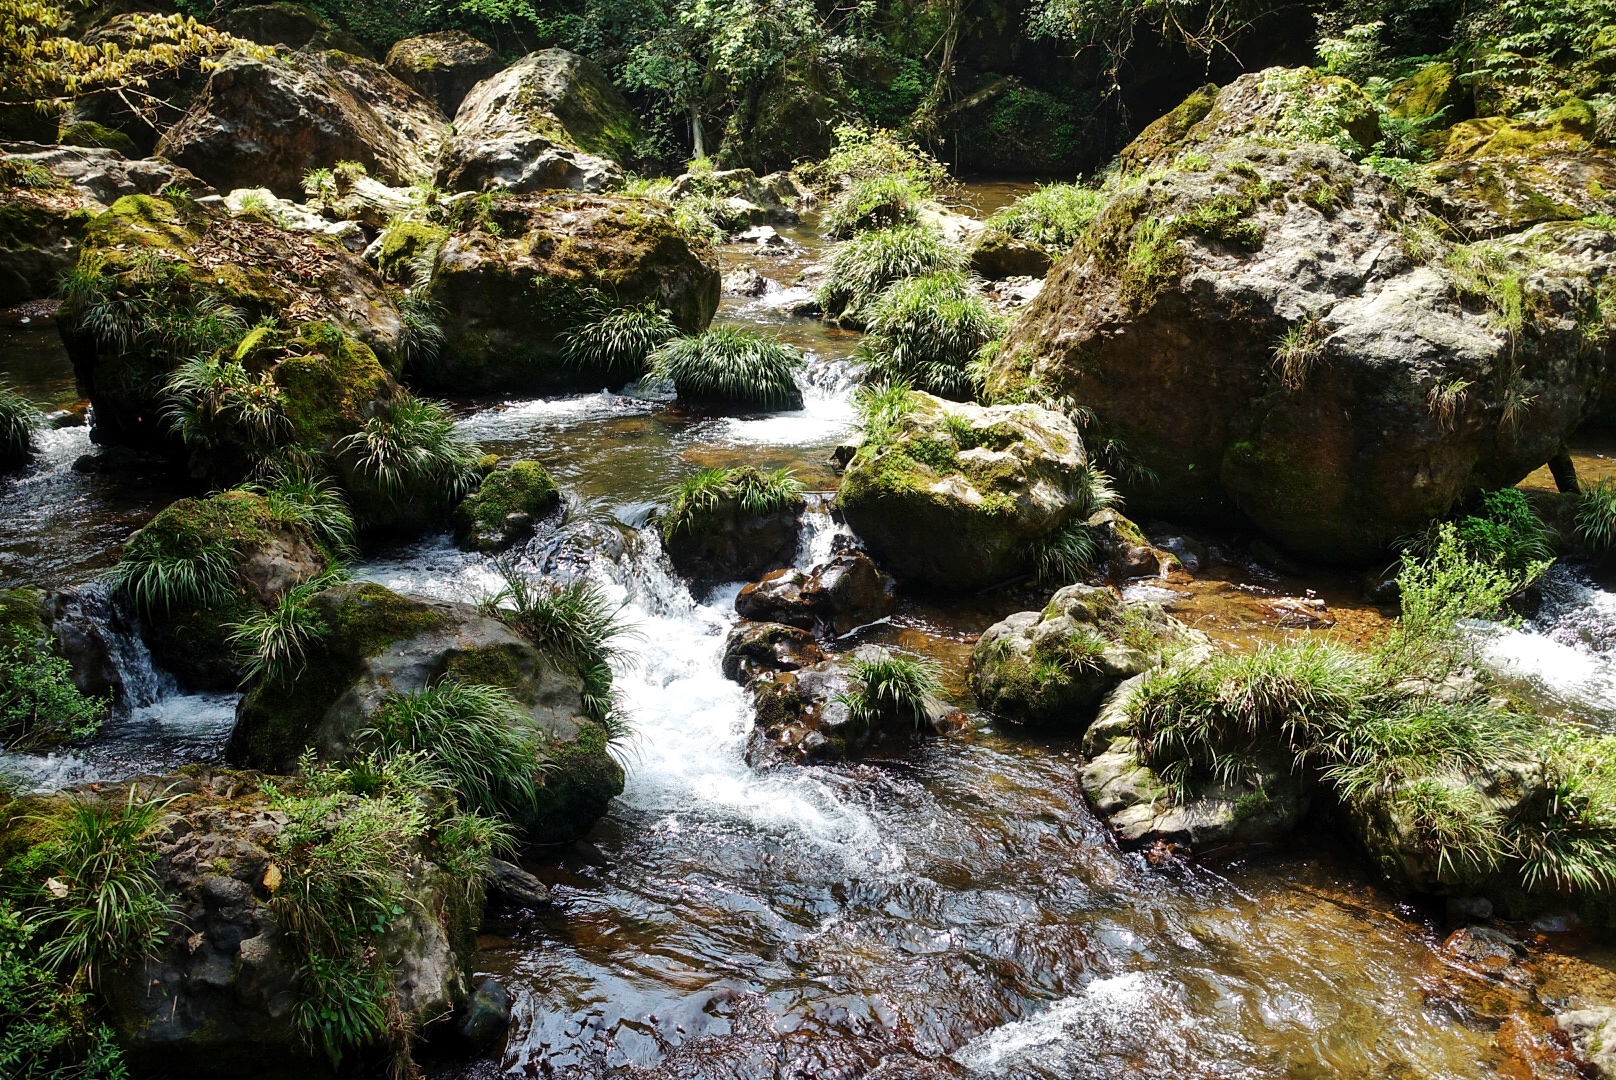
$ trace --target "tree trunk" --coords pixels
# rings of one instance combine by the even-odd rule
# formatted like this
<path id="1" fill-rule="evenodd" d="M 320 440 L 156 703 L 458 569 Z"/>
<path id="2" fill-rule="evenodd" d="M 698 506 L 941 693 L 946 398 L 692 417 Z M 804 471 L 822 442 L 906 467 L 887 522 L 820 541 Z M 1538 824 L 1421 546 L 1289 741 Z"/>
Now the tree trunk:
<path id="1" fill-rule="evenodd" d="M 691 126 L 693 145 L 694 159 L 701 160 L 707 157 L 705 146 L 704 132 L 698 106 L 693 103 L 690 109 Z"/>
<path id="2" fill-rule="evenodd" d="M 1548 467 L 1555 481 L 1557 489 L 1560 493 L 1578 493 L 1580 488 L 1574 464 L 1567 447 L 1562 446 L 1555 456 L 1548 461 Z"/>

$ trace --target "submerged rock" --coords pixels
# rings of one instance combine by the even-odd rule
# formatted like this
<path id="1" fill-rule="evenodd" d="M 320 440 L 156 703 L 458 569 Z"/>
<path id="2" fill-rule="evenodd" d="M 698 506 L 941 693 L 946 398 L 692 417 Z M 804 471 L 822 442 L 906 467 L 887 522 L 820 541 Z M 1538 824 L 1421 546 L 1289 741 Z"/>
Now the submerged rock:
<path id="1" fill-rule="evenodd" d="M 1075 734 L 1083 730 L 1098 710 L 1101 700 L 1122 682 L 1159 664 L 1164 651 L 1206 640 L 1151 603 L 1126 603 L 1110 589 L 1078 584 L 1057 591 L 1042 611 L 1015 613 L 983 632 L 972 655 L 971 687 L 982 705 L 992 714 L 1018 723 L 1056 727 Z"/>
<path id="2" fill-rule="evenodd" d="M 1037 562 L 1039 546 L 1068 526 L 1080 524 L 1095 510 L 1096 481 L 1077 431 L 1065 416 L 1033 405 L 980 407 L 912 393 L 912 409 L 893 424 L 889 439 L 865 442 L 851 457 L 837 501 L 849 525 L 881 566 L 901 580 L 956 594 L 978 591 L 1028 573 Z"/>
<path id="3" fill-rule="evenodd" d="M 581 680 L 496 619 L 481 614 L 471 605 L 401 596 L 375 584 L 348 584 L 326 590 L 310 600 L 310 607 L 330 630 L 311 651 L 305 667 L 291 682 L 260 681 L 252 685 L 241 703 L 227 752 L 230 762 L 271 771 L 291 770 L 305 747 L 312 746 L 323 761 L 342 761 L 355 749 L 353 740 L 377 707 L 392 695 L 418 691 L 447 678 L 502 687 L 519 700 L 555 769 L 542 777 L 539 806 L 530 821 L 520 823 L 530 843 L 567 843 L 585 834 L 622 789 L 624 773 L 608 751 L 606 729 L 587 718 Z"/>
<path id="4" fill-rule="evenodd" d="M 632 159 L 639 136 L 639 125 L 619 92 L 590 61 L 573 53 L 553 48 L 534 53 L 480 83 L 466 95 L 454 116 L 453 135 L 445 146 L 438 170 L 438 184 L 453 191 L 478 191 L 497 187 L 516 194 L 559 188 L 601 193 L 623 186 L 622 163 Z"/>
<path id="5" fill-rule="evenodd" d="M 445 117 L 453 117 L 466 97 L 477 84 L 500 71 L 499 55 L 490 47 L 461 30 L 445 30 L 399 41 L 392 46 L 386 57 L 385 66 L 394 76 L 435 104 Z"/>
<path id="6" fill-rule="evenodd" d="M 1352 161 L 1373 132 L 1357 130 L 1363 95 L 1348 82 L 1277 70 L 1243 76 L 1187 113 L 1167 116 L 1142 133 L 1124 156 L 1129 168 L 1152 169 L 1147 178 L 1117 189 L 1082 243 L 1052 271 L 1045 290 L 1010 331 L 987 385 L 992 396 L 1014 395 L 1034 385 L 1083 403 L 1159 482 L 1127 489 L 1131 510 L 1176 518 L 1244 515 L 1293 551 L 1328 562 L 1367 560 L 1442 513 L 1467 491 L 1511 485 L 1550 458 L 1595 405 L 1610 370 L 1608 326 L 1583 316 L 1616 259 L 1616 234 L 1584 223 L 1549 224 L 1481 246 L 1449 247 L 1436 223 L 1381 175 Z M 1326 105 L 1341 119 L 1328 144 L 1304 141 L 1300 117 Z M 1526 315 L 1507 298 L 1512 288 L 1524 289 Z"/>
<path id="7" fill-rule="evenodd" d="M 407 185 L 428 180 L 448 127 L 429 102 L 374 62 L 339 51 L 320 53 L 280 54 L 264 59 L 236 53 L 225 57 L 185 116 L 164 134 L 156 152 L 188 168 L 218 188 L 267 187 L 283 197 L 298 197 L 305 172 L 347 161 L 357 162 L 392 184 Z"/>

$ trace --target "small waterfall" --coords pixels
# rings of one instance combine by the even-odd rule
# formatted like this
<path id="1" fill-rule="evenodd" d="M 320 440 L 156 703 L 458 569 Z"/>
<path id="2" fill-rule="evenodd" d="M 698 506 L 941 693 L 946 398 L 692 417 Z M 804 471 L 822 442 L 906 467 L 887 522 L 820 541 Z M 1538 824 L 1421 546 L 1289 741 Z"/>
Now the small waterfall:
<path id="1" fill-rule="evenodd" d="M 1525 680 L 1542 694 L 1576 714 L 1599 721 L 1607 730 L 1616 730 L 1616 593 L 1598 587 L 1583 570 L 1558 562 L 1537 586 L 1543 601 L 1534 616 L 1519 628 L 1491 627 L 1484 628 L 1483 657 L 1501 673 Z"/>

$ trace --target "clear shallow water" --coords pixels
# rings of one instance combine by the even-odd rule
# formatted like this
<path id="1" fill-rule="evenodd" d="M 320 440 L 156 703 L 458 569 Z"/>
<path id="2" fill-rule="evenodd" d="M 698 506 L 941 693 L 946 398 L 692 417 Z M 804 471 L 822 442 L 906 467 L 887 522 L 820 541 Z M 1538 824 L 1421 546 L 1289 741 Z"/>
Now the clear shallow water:
<path id="1" fill-rule="evenodd" d="M 620 599 L 639 634 L 617 675 L 636 725 L 624 794 L 588 839 L 530 864 L 552 884 L 555 904 L 532 921 L 494 922 L 483 938 L 478 968 L 503 979 L 517 1001 L 512 1036 L 500 1060 L 442 1069 L 441 1076 L 628 1077 L 1488 1077 L 1500 1064 L 1475 986 L 1437 954 L 1444 929 L 1427 911 L 1403 905 L 1327 836 L 1306 835 L 1288 850 L 1160 868 L 1117 850 L 1082 801 L 1075 741 L 1007 733 L 980 718 L 965 732 L 845 766 L 753 772 L 741 758 L 751 719 L 742 689 L 721 678 L 718 662 L 736 585 L 697 600 L 670 573 L 646 517 L 666 485 L 698 465 L 793 465 L 813 489 L 835 485 L 824 458 L 848 430 L 850 336 L 792 316 L 769 299 L 726 298 L 722 317 L 772 326 L 815 356 L 804 410 L 724 419 L 681 413 L 654 389 L 549 400 L 456 402 L 464 429 L 500 452 L 540 458 L 568 491 L 568 518 L 514 555 L 531 572 L 592 575 Z M 127 533 L 178 493 L 154 477 L 74 473 L 71 461 L 90 448 L 81 429 L 62 433 L 33 470 L 0 484 L 9 512 L 0 523 L 0 571 L 13 581 L 83 581 L 108 562 Z M 86 751 L 38 760 L 34 781 L 45 785 L 217 758 L 234 700 L 179 694 L 160 679 L 145 700 Z M 1265 599 L 1317 585 L 1353 634 L 1379 625 L 1334 579 L 1288 581 L 1232 570 L 1166 589 L 1175 611 L 1235 642 L 1275 633 Z M 491 563 L 435 537 L 372 557 L 355 572 L 405 591 L 474 601 L 499 585 Z M 910 600 L 890 623 L 865 633 L 943 658 L 958 691 L 973 634 L 1027 598 L 998 598 L 946 606 Z M 1610 595 L 1578 593 L 1570 581 L 1560 617 L 1544 613 L 1528 632 L 1598 667 L 1604 631 L 1571 629 Z M 800 253 L 779 261 L 726 248 L 726 265 L 747 261 L 788 287 L 818 253 L 810 232 L 794 231 Z M 836 525 L 821 513 L 804 541 L 803 564 L 825 555 Z"/>

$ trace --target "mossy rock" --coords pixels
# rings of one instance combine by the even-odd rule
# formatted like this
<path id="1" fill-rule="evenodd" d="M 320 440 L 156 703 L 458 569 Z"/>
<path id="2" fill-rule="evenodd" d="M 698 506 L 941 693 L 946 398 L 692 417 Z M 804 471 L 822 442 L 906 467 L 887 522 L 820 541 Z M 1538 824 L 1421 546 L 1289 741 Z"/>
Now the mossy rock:
<path id="1" fill-rule="evenodd" d="M 1119 168 L 1125 173 L 1141 171 L 1152 164 L 1173 157 L 1190 130 L 1211 112 L 1218 89 L 1215 85 L 1208 84 L 1191 93 L 1177 106 L 1148 125 L 1121 152 L 1118 159 Z"/>
<path id="2" fill-rule="evenodd" d="M 498 54 L 489 46 L 461 30 L 446 30 L 398 41 L 388 52 L 385 65 L 392 74 L 436 104 L 445 117 L 453 117 L 466 96 L 477 83 L 496 74 L 501 69 Z"/>
<path id="3" fill-rule="evenodd" d="M 532 534 L 536 520 L 561 507 L 561 494 L 553 479 L 539 462 L 527 460 L 518 460 L 489 474 L 477 491 L 462 501 L 455 514 L 457 536 L 461 544 L 469 550 L 494 553 L 506 550 Z"/>
<path id="4" fill-rule="evenodd" d="M 56 294 L 58 278 L 74 266 L 85 229 L 100 211 L 100 206 L 75 190 L 64 186 L 41 189 L 0 186 L 0 309 Z M 0 185 L 6 174 L 0 170 Z"/>
<path id="5" fill-rule="evenodd" d="M 400 284 L 411 284 L 415 278 L 413 262 L 433 245 L 442 243 L 448 237 L 448 230 L 441 226 L 415 221 L 402 221 L 387 227 L 381 238 L 382 243 L 377 255 L 377 267 L 385 279 Z"/>
<path id="6" fill-rule="evenodd" d="M 665 308 L 681 331 L 696 334 L 710 323 L 720 298 L 720 275 L 710 256 L 693 248 L 665 208 L 646 200 L 614 196 L 528 195 L 497 198 L 486 215 L 465 213 L 443 246 L 431 297 L 443 305 L 444 346 L 437 362 L 416 375 L 425 386 L 448 391 L 545 391 L 600 388 L 610 376 L 571 364 L 563 358 L 564 335 L 598 317 L 604 302 L 627 305 L 653 301 Z"/>
<path id="7" fill-rule="evenodd" d="M 38 590 L 28 587 L 20 587 L 7 590 L 0 590 L 0 647 L 13 645 L 32 646 L 48 638 L 48 629 L 44 620 L 44 598 Z"/>
<path id="8" fill-rule="evenodd" d="M 1454 64 L 1446 61 L 1437 61 L 1424 66 L 1413 74 L 1395 83 L 1386 94 L 1387 110 L 1395 117 L 1411 120 L 1427 120 L 1440 115 L 1450 122 L 1462 121 L 1470 105 L 1470 98 Z"/>
<path id="9" fill-rule="evenodd" d="M 133 140 L 127 134 L 93 121 L 81 120 L 64 124 L 58 132 L 57 141 L 59 145 L 110 149 L 132 159 L 141 155 Z"/>

